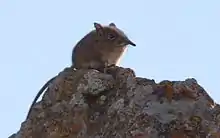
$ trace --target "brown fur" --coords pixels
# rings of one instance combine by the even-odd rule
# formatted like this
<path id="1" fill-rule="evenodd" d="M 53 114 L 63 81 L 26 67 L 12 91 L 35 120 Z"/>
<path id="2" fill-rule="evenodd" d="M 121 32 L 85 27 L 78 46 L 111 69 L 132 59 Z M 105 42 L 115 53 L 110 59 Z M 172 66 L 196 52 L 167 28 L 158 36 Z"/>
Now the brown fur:
<path id="1" fill-rule="evenodd" d="M 126 49 L 128 44 L 133 44 L 131 45 L 135 46 L 135 44 L 129 40 L 125 34 L 119 29 L 117 28 L 115 24 L 111 23 L 107 26 L 101 26 L 100 24 L 96 23 L 94 25 L 96 29 L 92 31 L 88 34 L 77 44 L 73 50 L 72 54 L 72 64 L 73 64 L 75 68 L 91 68 L 95 69 L 104 68 L 107 66 L 112 65 L 117 65 L 119 64 L 119 60 L 123 54 Z M 109 39 L 110 35 L 114 39 Z"/>

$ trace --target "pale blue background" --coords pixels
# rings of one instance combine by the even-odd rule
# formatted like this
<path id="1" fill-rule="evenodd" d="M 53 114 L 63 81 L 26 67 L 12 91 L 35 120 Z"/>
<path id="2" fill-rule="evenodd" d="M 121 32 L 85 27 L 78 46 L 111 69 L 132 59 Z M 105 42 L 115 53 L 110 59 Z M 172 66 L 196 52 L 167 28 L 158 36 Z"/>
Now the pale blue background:
<path id="1" fill-rule="evenodd" d="M 71 64 L 71 54 L 73 46 L 87 33 L 93 28 L 94 21 L 106 24 L 112 21 L 120 28 L 137 44 L 137 48 L 129 47 L 127 54 L 123 58 L 121 66 L 133 68 L 138 76 L 155 79 L 157 82 L 165 79 L 176 80 L 183 80 L 188 77 L 195 77 L 198 81 L 211 95 L 218 103 L 220 101 L 219 94 L 220 76 L 219 72 L 220 68 L 219 64 L 220 28 L 220 0 L 138 0 L 134 1 L 124 0 L 113 0 L 104 2 L 103 0 L 90 1 L 82 0 L 79 1 L 69 0 L 0 0 L 0 60 L 1 66 L 0 71 L 1 75 L 0 86 L 1 84 L 0 117 L 0 122 L 1 138 L 7 137 L 19 129 L 21 123 L 26 117 L 29 107 L 38 91 L 48 79 L 52 77 Z"/>

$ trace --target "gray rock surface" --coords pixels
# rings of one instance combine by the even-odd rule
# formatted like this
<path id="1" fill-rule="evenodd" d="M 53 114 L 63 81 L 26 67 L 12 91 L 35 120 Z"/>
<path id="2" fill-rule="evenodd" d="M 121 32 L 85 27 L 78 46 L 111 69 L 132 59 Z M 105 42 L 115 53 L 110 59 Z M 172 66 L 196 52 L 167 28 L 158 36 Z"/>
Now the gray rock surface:
<path id="1" fill-rule="evenodd" d="M 134 71 L 128 68 L 116 67 L 112 67 L 106 74 L 102 73 L 96 70 L 75 70 L 71 68 L 67 68 L 59 74 L 55 81 L 49 86 L 42 99 L 34 107 L 29 118 L 22 123 L 19 131 L 9 138 L 220 138 L 220 106 L 214 102 L 204 89 L 200 86 L 194 78 L 189 78 L 183 81 L 171 81 L 167 80 L 157 83 L 153 80 L 144 78 L 136 77 Z"/>

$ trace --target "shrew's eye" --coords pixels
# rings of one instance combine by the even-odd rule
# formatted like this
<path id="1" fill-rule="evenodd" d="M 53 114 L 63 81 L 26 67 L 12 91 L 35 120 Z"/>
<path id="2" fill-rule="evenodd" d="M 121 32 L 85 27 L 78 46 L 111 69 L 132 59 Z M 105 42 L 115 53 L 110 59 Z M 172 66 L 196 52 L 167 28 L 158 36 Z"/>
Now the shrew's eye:
<path id="1" fill-rule="evenodd" d="M 109 41 L 110 40 L 114 40 L 115 39 L 115 35 L 114 35 L 110 33 L 109 33 L 107 37 Z"/>

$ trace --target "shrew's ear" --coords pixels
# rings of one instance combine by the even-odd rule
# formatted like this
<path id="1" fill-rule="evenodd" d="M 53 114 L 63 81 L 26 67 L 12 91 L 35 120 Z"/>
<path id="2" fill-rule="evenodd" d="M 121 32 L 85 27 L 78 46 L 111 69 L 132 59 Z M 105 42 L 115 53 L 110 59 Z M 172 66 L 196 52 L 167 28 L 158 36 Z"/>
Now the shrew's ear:
<path id="1" fill-rule="evenodd" d="M 113 23 L 110 23 L 109 26 L 115 27 L 117 26 Z"/>
<path id="2" fill-rule="evenodd" d="M 102 25 L 98 23 L 95 22 L 94 25 L 95 28 L 97 33 L 98 33 L 99 36 L 103 36 L 104 34 L 104 30 Z"/>

